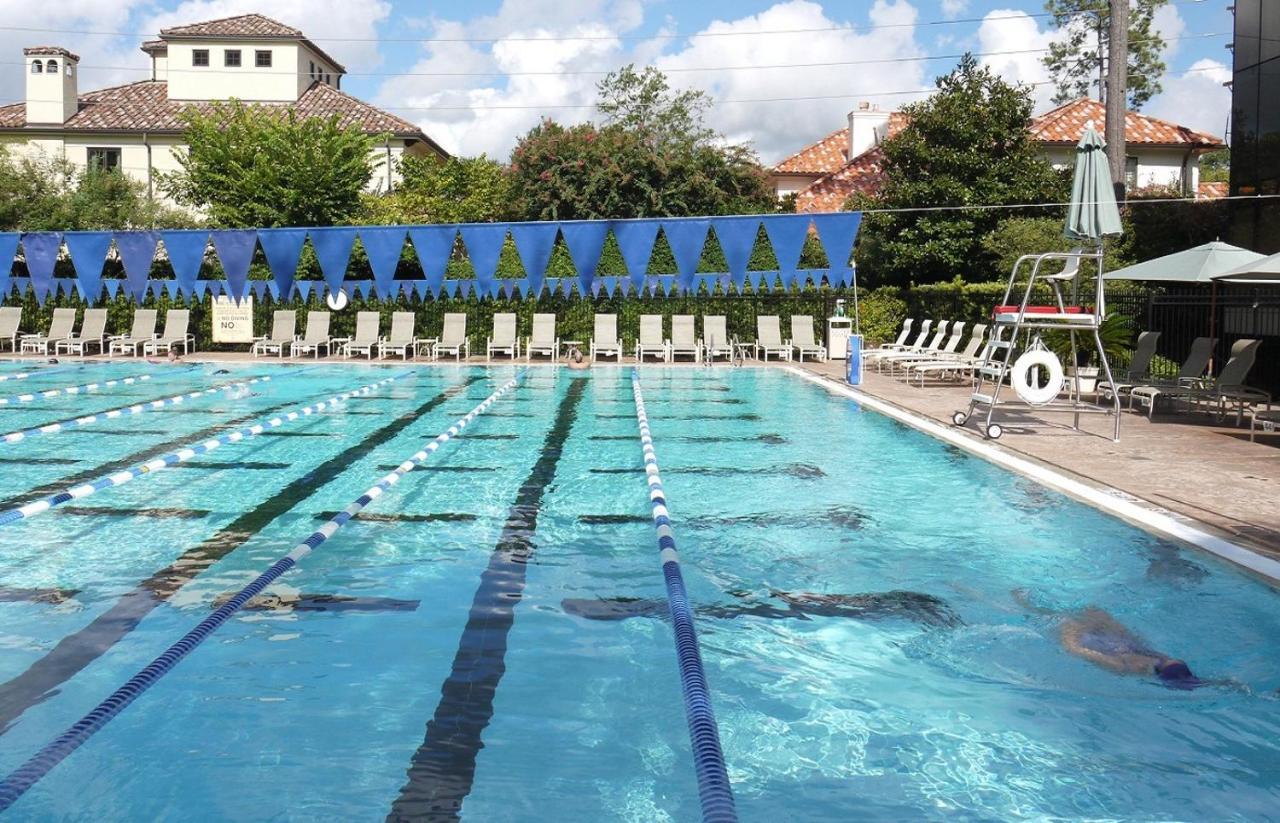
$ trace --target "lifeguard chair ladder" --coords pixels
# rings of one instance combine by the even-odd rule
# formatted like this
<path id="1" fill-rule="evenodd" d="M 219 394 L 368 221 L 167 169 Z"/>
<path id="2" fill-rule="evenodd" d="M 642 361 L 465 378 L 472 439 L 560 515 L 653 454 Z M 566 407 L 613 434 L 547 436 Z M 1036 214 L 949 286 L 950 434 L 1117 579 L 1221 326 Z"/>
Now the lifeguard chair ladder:
<path id="1" fill-rule="evenodd" d="M 1104 378 L 1112 384 L 1112 375 L 1099 332 L 1105 313 L 1102 273 L 1102 251 L 1100 247 L 1022 256 L 1015 263 L 1001 304 L 995 308 L 992 335 L 987 345 L 984 360 L 974 372 L 974 386 L 967 409 L 953 414 L 953 424 L 963 426 L 979 412 L 986 410 L 980 431 L 989 439 L 998 439 L 1003 433 L 1003 426 L 995 420 L 997 406 L 1032 408 L 1041 412 L 1072 413 L 1074 429 L 1079 430 L 1080 415 L 1094 413 L 1114 415 L 1113 439 L 1119 441 L 1120 413 L 1119 398 L 1114 396 L 1111 409 L 1081 399 L 1079 368 L 1074 368 L 1067 402 L 1057 399 L 1065 383 L 1061 364 L 1040 340 L 1040 331 L 1067 331 L 1070 341 L 1071 363 L 1077 363 L 1077 335 L 1087 334 L 1096 350 Z M 1080 305 L 1082 262 L 1093 259 L 1094 301 L 1092 311 Z M 1031 303 L 1037 282 L 1051 287 L 1056 304 L 1044 306 Z M 1018 400 L 1001 399 L 1002 389 L 1012 373 Z M 1054 261 L 1063 261 L 1062 271 L 1050 274 L 1042 273 L 1043 266 Z M 1025 333 L 1024 348 L 1018 359 L 1012 357 Z M 1031 382 L 1043 371 L 1048 371 L 1046 382 Z M 1019 302 L 1011 303 L 1018 288 L 1023 288 Z M 1029 270 L 1024 286 L 1019 284 L 1020 274 Z M 1070 303 L 1064 293 L 1065 286 L 1070 286 Z"/>

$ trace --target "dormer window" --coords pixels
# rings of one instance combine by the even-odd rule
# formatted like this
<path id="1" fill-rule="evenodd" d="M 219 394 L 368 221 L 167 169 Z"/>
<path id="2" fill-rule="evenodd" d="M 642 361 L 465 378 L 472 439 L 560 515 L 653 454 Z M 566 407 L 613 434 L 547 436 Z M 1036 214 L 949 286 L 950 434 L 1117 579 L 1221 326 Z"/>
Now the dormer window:
<path id="1" fill-rule="evenodd" d="M 241 58 L 242 55 L 241 50 L 237 49 L 231 50 L 229 49 L 224 51 L 224 66 L 229 67 L 239 67 L 242 65 Z"/>
<path id="2" fill-rule="evenodd" d="M 269 50 L 255 50 L 255 67 L 260 68 L 268 68 L 272 66 L 272 52 Z"/>
<path id="3" fill-rule="evenodd" d="M 43 65 L 41 61 L 37 59 L 32 62 L 31 66 L 30 73 L 35 74 L 43 74 Z"/>
<path id="4" fill-rule="evenodd" d="M 331 85 L 331 76 L 329 73 L 325 73 L 324 78 L 324 83 L 327 85 Z"/>
<path id="5" fill-rule="evenodd" d="M 59 70 L 58 64 L 56 60 L 51 59 L 47 61 L 46 68 L 46 73 L 53 74 L 57 74 Z"/>
<path id="6" fill-rule="evenodd" d="M 208 49 L 193 49 L 192 54 L 192 65 L 198 67 L 207 67 L 210 63 L 210 54 Z"/>

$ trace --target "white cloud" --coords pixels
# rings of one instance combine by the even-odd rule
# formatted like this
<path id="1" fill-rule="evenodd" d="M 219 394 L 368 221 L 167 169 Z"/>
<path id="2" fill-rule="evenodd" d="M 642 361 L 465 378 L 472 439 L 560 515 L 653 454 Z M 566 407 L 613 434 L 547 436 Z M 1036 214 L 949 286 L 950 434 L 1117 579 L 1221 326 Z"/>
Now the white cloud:
<path id="1" fill-rule="evenodd" d="M 1152 99 L 1144 109 L 1144 113 L 1218 136 L 1223 138 L 1231 103 L 1230 91 L 1222 85 L 1232 78 L 1230 67 L 1221 62 L 1210 59 L 1202 59 L 1191 65 L 1189 72 L 1167 75 L 1163 81 L 1164 91 Z"/>
<path id="2" fill-rule="evenodd" d="M 948 19 L 954 19 L 968 10 L 969 4 L 968 0 L 942 0 L 941 9 L 944 17 Z"/>
<path id="3" fill-rule="evenodd" d="M 978 30 L 979 53 L 1008 52 L 1021 52 L 1000 54 L 982 58 L 982 62 L 1007 81 L 1032 85 L 1036 112 L 1049 108 L 1054 91 L 1048 83 L 1049 74 L 1043 62 L 1044 53 L 1056 35 L 1056 31 L 1050 28 L 1042 31 L 1037 20 L 1018 10 L 999 9 L 988 12 Z"/>
<path id="4" fill-rule="evenodd" d="M 1186 34 L 1186 24 L 1176 7 L 1171 5 L 1165 5 L 1157 9 L 1154 14 L 1152 24 L 1155 34 L 1166 41 L 1166 46 L 1163 52 L 1163 56 L 1166 60 L 1175 55 L 1180 50 L 1182 43 L 1179 39 Z"/>

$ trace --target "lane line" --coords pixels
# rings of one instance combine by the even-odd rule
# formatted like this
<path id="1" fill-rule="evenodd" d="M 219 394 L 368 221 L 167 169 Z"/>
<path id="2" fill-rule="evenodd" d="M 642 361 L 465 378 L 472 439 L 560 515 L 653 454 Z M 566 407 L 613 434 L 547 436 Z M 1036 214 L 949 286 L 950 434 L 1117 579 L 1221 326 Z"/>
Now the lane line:
<path id="1" fill-rule="evenodd" d="M 64 395 L 72 395 L 120 385 L 127 385 L 152 379 L 151 374 L 144 374 L 73 386 L 44 390 L 7 397 L 0 397 L 0 406 L 22 403 L 31 402 L 39 398 L 46 398 Z"/>
<path id="2" fill-rule="evenodd" d="M 450 427 L 384 477 L 211 614 L 66 731 L 45 746 L 25 763 L 0 782 L 0 813 L 8 809 L 33 785 L 82 745 L 179 663 L 249 601 L 321 545 L 364 508 L 382 496 L 404 476 L 464 429 L 473 420 L 518 384 L 525 372 L 520 372 Z"/>

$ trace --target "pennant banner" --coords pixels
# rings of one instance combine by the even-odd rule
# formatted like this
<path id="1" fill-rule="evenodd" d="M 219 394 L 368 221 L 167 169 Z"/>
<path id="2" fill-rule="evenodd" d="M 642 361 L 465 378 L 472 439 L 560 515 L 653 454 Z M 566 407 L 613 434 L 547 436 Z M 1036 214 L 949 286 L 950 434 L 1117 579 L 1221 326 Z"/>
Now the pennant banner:
<path id="1" fill-rule="evenodd" d="M 115 299 L 118 295 L 122 281 L 118 279 L 112 278 L 104 281 L 107 293 L 111 299 Z"/>
<path id="2" fill-rule="evenodd" d="M 630 282 L 639 289 L 644 283 L 656 238 L 661 222 L 657 220 L 628 220 L 613 222 L 613 232 L 628 272 Z"/>
<path id="3" fill-rule="evenodd" d="M 331 294 L 340 290 L 345 277 L 356 235 L 355 228 L 340 227 L 310 228 L 309 235 L 325 280 Z"/>
<path id="4" fill-rule="evenodd" d="M 739 293 L 743 291 L 752 252 L 758 236 L 760 221 L 757 217 L 725 217 L 713 219 L 711 223 L 726 260 L 728 272 L 734 286 Z"/>
<path id="5" fill-rule="evenodd" d="M 272 228 L 258 231 L 258 240 L 272 274 L 273 280 L 280 294 L 291 294 L 301 253 L 307 237 L 307 230 L 302 228 Z"/>
<path id="6" fill-rule="evenodd" d="M 392 227 L 367 227 L 359 229 L 359 235 L 371 268 L 378 297 L 382 299 L 391 299 L 394 295 L 394 280 L 406 237 L 405 227 L 390 226 Z"/>
<path id="7" fill-rule="evenodd" d="M 238 303 L 245 294 L 248 272 L 256 245 L 257 233 L 251 230 L 222 230 L 211 232 L 212 241 L 224 271 L 226 289 L 222 292 Z"/>
<path id="8" fill-rule="evenodd" d="M 91 305 L 99 299 L 102 293 L 102 276 L 112 237 L 110 232 L 68 232 L 63 237 L 76 272 L 76 284 L 83 299 Z M 4 250 L 0 248 L 0 256 Z"/>
<path id="9" fill-rule="evenodd" d="M 809 229 L 810 215 L 779 215 L 772 219 L 763 221 L 766 232 L 778 263 L 779 273 L 787 286 L 794 277 Z"/>
<path id="10" fill-rule="evenodd" d="M 187 294 L 194 294 L 208 242 L 208 233 L 203 231 L 182 231 L 160 231 L 160 238 L 163 243 L 180 291 Z"/>
<path id="11" fill-rule="evenodd" d="M 12 273 L 12 269 L 20 238 L 20 234 L 13 232 L 0 233 L 0 298 L 8 296 Z"/>
<path id="12" fill-rule="evenodd" d="M 578 282 L 581 294 L 586 295 L 590 293 L 609 226 L 608 221 L 571 221 L 561 223 L 561 231 L 578 274 Z"/>
<path id="13" fill-rule="evenodd" d="M 435 298 L 439 297 L 448 263 L 451 257 L 456 235 L 456 228 L 452 226 L 423 226 L 410 228 L 408 232 L 431 293 Z"/>
<path id="14" fill-rule="evenodd" d="M 539 290 L 544 280 L 546 271 L 558 231 L 557 223 L 513 223 L 509 227 L 528 281 L 535 290 Z"/>
<path id="15" fill-rule="evenodd" d="M 53 286 L 54 271 L 62 239 L 61 233 L 53 232 L 42 232 L 22 235 L 22 246 L 27 265 L 31 287 L 39 304 L 43 304 Z"/>
<path id="16" fill-rule="evenodd" d="M 477 287 L 482 294 L 490 293 L 496 295 L 494 288 L 494 277 L 507 233 L 507 224 L 471 224 L 460 226 L 459 231 L 474 271 L 474 275 Z"/>
<path id="17" fill-rule="evenodd" d="M 140 303 L 145 300 L 159 236 L 152 232 L 120 232 L 115 235 L 116 246 L 125 271 L 126 285 L 130 296 Z"/>
<path id="18" fill-rule="evenodd" d="M 299 295 L 304 302 L 310 299 L 311 294 L 314 283 L 313 281 L 302 281 L 294 280 L 294 287 L 297 291 Z"/>
<path id="19" fill-rule="evenodd" d="M 710 222 L 706 220 L 686 219 L 678 220 L 664 221 L 662 225 L 664 233 L 675 257 L 678 281 L 681 287 L 686 289 L 692 287 L 696 271 L 703 251 Z"/>
<path id="20" fill-rule="evenodd" d="M 255 298 L 260 301 L 265 300 L 267 281 L 250 281 L 250 288 Z"/>

